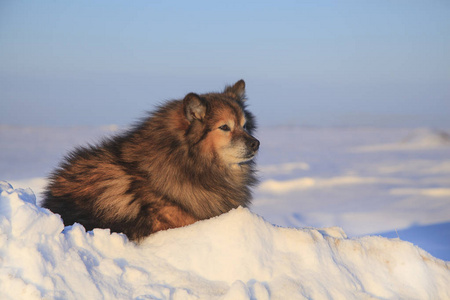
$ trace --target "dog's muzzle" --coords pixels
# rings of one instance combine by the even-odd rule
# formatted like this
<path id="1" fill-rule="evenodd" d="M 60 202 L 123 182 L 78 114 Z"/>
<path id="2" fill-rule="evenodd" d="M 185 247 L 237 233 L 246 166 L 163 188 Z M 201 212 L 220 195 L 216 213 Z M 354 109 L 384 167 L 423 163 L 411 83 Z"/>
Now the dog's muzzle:
<path id="1" fill-rule="evenodd" d="M 246 144 L 247 148 L 249 149 L 252 155 L 253 155 L 258 151 L 260 144 L 259 140 L 251 136 L 247 139 Z"/>

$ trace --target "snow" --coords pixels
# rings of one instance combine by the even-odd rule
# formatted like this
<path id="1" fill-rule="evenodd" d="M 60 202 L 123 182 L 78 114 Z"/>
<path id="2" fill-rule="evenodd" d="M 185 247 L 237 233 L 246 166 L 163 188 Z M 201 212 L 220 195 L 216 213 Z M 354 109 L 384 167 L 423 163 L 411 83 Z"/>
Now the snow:
<path id="1" fill-rule="evenodd" d="M 7 180 L 16 190 L 4 182 L 1 186 L 0 213 L 0 299 L 260 299 L 399 299 L 449 299 L 449 264 L 450 256 L 450 155 L 449 130 L 365 128 L 307 128 L 293 127 L 261 128 L 257 133 L 262 145 L 257 160 L 261 183 L 255 191 L 253 204 L 249 209 L 237 209 L 219 217 L 182 228 L 156 234 L 139 245 L 130 242 L 122 235 L 99 229 L 88 233 L 79 225 L 64 228 L 59 217 L 37 206 L 48 174 L 73 146 L 95 142 L 120 130 L 116 126 L 67 128 L 35 128 L 0 125 L 0 180 Z"/>
<path id="2" fill-rule="evenodd" d="M 448 134 L 446 130 L 414 129 L 346 128 L 312 128 L 284 127 L 280 128 L 266 128 L 260 131 L 261 149 L 258 161 L 261 172 L 261 183 L 256 191 L 252 210 L 274 224 L 291 227 L 313 226 L 317 227 L 338 226 L 343 228 L 351 237 L 436 224 L 446 224 L 450 222 L 450 145 L 447 138 Z M 437 238 L 436 243 L 438 249 L 447 248 L 447 254 L 440 258 L 450 259 L 450 240 Z M 424 244 L 420 246 L 434 253 L 434 246 Z M 286 168 L 286 166 L 298 166 L 295 168 Z"/>
<path id="3" fill-rule="evenodd" d="M 0 299 L 234 299 L 450 299 L 450 264 L 435 258 L 413 244 L 396 239 L 377 237 L 348 238 L 341 228 L 306 228 L 300 229 L 276 227 L 247 209 L 239 208 L 212 219 L 195 223 L 190 226 L 157 233 L 138 245 L 128 241 L 124 235 L 110 232 L 105 229 L 97 229 L 87 233 L 82 226 L 77 224 L 65 228 L 59 216 L 37 206 L 35 197 L 31 190 L 14 189 L 4 181 L 0 186 Z"/>
<path id="4" fill-rule="evenodd" d="M 384 151 L 409 151 L 420 150 L 437 149 L 443 146 L 450 145 L 450 135 L 443 131 L 439 131 L 422 128 L 414 131 L 407 136 L 401 141 L 396 143 L 392 143 L 373 145 L 360 147 L 355 149 L 355 151 L 367 152 Z"/>

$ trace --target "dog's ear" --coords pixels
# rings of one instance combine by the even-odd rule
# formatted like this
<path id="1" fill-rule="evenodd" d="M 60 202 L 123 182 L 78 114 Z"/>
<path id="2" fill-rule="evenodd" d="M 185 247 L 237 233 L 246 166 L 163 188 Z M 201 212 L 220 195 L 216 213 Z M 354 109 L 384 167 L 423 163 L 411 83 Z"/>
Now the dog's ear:
<path id="1" fill-rule="evenodd" d="M 183 104 L 185 115 L 189 122 L 191 122 L 194 120 L 198 120 L 202 121 L 205 116 L 206 112 L 206 105 L 205 103 L 197 94 L 193 93 L 188 93 L 190 94 L 186 95 L 183 101 Z"/>
<path id="2" fill-rule="evenodd" d="M 244 101 L 245 101 L 245 83 L 242 79 L 238 81 L 232 86 L 228 86 L 226 87 L 224 92 L 226 93 L 230 93 L 236 96 L 239 100 Z"/>

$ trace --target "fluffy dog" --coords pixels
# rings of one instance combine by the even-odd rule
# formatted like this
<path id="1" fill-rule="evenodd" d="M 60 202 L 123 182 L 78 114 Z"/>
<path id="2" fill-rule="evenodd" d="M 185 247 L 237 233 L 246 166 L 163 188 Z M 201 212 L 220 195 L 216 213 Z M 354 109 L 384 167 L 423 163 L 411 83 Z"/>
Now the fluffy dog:
<path id="1" fill-rule="evenodd" d="M 256 182 L 253 159 L 261 143 L 251 135 L 255 128 L 254 116 L 245 108 L 245 82 L 240 80 L 220 93 L 197 94 L 190 93 L 182 100 L 169 101 L 127 132 L 104 141 L 98 145 L 79 148 L 69 154 L 51 176 L 44 195 L 43 206 L 61 215 L 66 226 L 78 222 L 88 230 L 95 228 L 109 228 L 114 232 L 123 232 L 132 240 L 138 241 L 156 231 L 179 227 L 219 215 L 239 206 L 249 206 L 251 199 L 251 188 Z"/>

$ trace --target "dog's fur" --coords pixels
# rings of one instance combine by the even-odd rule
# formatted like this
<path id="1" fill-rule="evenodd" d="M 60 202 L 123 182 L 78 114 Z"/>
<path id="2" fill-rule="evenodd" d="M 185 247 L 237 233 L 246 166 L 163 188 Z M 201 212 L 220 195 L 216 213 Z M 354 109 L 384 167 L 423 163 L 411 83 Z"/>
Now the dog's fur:
<path id="1" fill-rule="evenodd" d="M 50 178 L 50 182 L 44 194 L 43 206 L 61 215 L 66 225 L 81 223 L 88 230 L 95 228 L 109 228 L 115 232 L 123 232 L 132 240 L 139 240 L 157 231 L 188 225 L 200 220 L 214 217 L 239 206 L 249 206 L 251 198 L 251 187 L 257 182 L 252 159 L 258 150 L 260 142 L 251 135 L 255 128 L 254 116 L 245 109 L 245 82 L 241 80 L 232 86 L 227 86 L 223 93 L 211 93 L 200 95 L 190 93 L 182 100 L 169 101 L 128 132 L 104 141 L 100 145 L 80 148 L 70 153 Z"/>

